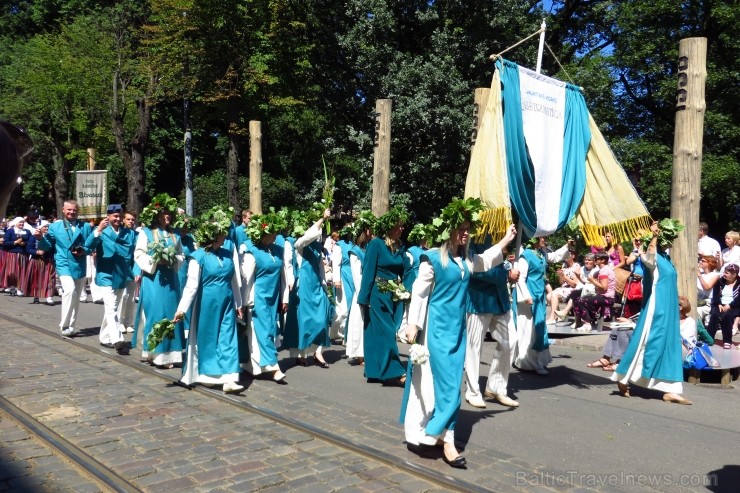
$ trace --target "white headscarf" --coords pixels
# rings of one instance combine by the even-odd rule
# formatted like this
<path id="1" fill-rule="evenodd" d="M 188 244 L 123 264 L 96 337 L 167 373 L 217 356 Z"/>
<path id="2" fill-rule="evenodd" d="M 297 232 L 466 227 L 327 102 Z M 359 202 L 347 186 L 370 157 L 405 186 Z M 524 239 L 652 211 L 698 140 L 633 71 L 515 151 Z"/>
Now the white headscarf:
<path id="1" fill-rule="evenodd" d="M 19 217 L 15 217 L 9 224 L 9 227 L 13 227 L 15 231 L 16 234 L 21 234 L 27 231 L 23 228 L 21 228 L 17 227 L 17 225 L 20 221 L 24 221 L 26 220 L 22 217 L 18 216 Z"/>

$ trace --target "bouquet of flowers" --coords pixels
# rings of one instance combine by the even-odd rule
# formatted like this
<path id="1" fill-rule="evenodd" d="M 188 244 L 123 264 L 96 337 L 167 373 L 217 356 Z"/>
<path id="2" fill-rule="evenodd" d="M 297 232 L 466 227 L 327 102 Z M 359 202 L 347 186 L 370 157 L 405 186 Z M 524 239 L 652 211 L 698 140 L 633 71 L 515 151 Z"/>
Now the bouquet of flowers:
<path id="1" fill-rule="evenodd" d="M 391 292 L 393 301 L 397 302 L 401 301 L 405 303 L 409 302 L 411 298 L 411 294 L 399 280 L 396 281 L 383 279 L 377 279 L 376 282 L 381 293 Z"/>
<path id="2" fill-rule="evenodd" d="M 165 338 L 170 340 L 174 339 L 174 333 L 175 327 L 173 322 L 168 319 L 164 319 L 152 325 L 153 326 L 146 340 L 147 346 L 147 351 L 153 352 L 157 346 L 163 342 Z"/>
<path id="3" fill-rule="evenodd" d="M 429 352 L 426 346 L 419 344 L 415 344 L 410 345 L 409 352 L 409 358 L 412 363 L 416 365 L 421 365 L 427 362 L 429 358 Z"/>
<path id="4" fill-rule="evenodd" d="M 152 242 L 147 244 L 147 247 L 154 263 L 157 264 L 161 261 L 164 261 L 168 266 L 172 267 L 176 261 L 176 250 L 174 246 L 166 246 L 159 242 Z"/>

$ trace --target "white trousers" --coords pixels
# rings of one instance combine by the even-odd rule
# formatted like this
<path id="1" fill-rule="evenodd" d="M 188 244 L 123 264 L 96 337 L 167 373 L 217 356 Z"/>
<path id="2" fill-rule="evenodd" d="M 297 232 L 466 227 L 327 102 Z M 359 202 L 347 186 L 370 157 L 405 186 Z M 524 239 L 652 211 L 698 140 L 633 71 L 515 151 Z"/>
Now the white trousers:
<path id="1" fill-rule="evenodd" d="M 507 387 L 513 356 L 513 344 L 516 339 L 516 330 L 511 313 L 511 310 L 501 315 L 468 313 L 467 318 L 467 343 L 465 363 L 466 399 L 481 398 L 479 379 L 479 371 L 483 340 L 486 333 L 490 328 L 492 336 L 496 341 L 487 381 L 486 388 L 489 392 L 497 394 L 507 395 Z"/>
<path id="2" fill-rule="evenodd" d="M 132 327 L 134 323 L 134 318 L 135 296 L 137 285 L 135 281 L 131 280 L 126 284 L 121 301 L 119 309 L 119 319 L 121 324 L 125 327 Z"/>
<path id="3" fill-rule="evenodd" d="M 343 288 L 334 286 L 335 300 L 335 314 L 330 329 L 330 337 L 332 340 L 341 338 L 342 339 L 346 338 L 345 328 L 349 312 L 348 303 L 344 294 Z"/>
<path id="4" fill-rule="evenodd" d="M 115 289 L 109 286 L 98 286 L 99 293 L 102 295 L 104 306 L 104 317 L 101 323 L 99 338 L 100 342 L 106 344 L 114 344 L 124 340 L 122 334 L 122 326 L 119 320 L 119 307 L 124 289 Z"/>
<path id="5" fill-rule="evenodd" d="M 59 277 L 62 288 L 62 296 L 60 329 L 63 330 L 74 326 L 79 305 L 80 294 L 84 288 L 87 278 L 84 277 L 77 279 L 67 275 L 60 275 Z"/>

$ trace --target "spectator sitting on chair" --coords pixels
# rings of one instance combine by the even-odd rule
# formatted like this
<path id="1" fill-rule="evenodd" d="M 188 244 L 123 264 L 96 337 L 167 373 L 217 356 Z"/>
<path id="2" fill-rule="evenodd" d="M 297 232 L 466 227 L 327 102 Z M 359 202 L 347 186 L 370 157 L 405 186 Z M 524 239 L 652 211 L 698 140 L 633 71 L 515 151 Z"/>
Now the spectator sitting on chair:
<path id="1" fill-rule="evenodd" d="M 716 333 L 717 329 L 721 327 L 723 340 L 723 349 L 732 349 L 732 330 L 735 319 L 740 316 L 740 282 L 738 282 L 738 271 L 740 270 L 736 264 L 728 264 L 725 268 L 723 276 L 713 289 L 710 317 L 708 328 L 710 335 Z"/>
<path id="2" fill-rule="evenodd" d="M 588 277 L 588 282 L 594 284 L 596 288 L 596 294 L 593 296 L 581 296 L 574 304 L 575 322 L 572 328 L 583 331 L 588 331 L 592 330 L 591 323 L 596 321 L 600 312 L 605 308 L 611 307 L 614 302 L 616 282 L 616 278 L 613 267 L 609 261 L 609 255 L 605 252 L 596 252 L 595 257 L 596 263 L 599 268 L 598 278 L 592 277 Z"/>
<path id="3" fill-rule="evenodd" d="M 557 312 L 560 302 L 566 302 L 573 290 L 577 288 L 580 283 L 579 279 L 581 272 L 581 267 L 576 261 L 577 254 L 575 250 L 570 250 L 564 261 L 562 268 L 557 270 L 559 278 L 560 286 L 548 294 L 548 301 L 551 309 L 546 322 L 548 324 L 555 324 L 556 320 Z"/>
<path id="4" fill-rule="evenodd" d="M 709 317 L 711 309 L 711 301 L 713 289 L 722 276 L 719 270 L 719 266 L 717 258 L 709 255 L 700 256 L 697 271 L 697 317 L 706 325 L 709 321 Z"/>

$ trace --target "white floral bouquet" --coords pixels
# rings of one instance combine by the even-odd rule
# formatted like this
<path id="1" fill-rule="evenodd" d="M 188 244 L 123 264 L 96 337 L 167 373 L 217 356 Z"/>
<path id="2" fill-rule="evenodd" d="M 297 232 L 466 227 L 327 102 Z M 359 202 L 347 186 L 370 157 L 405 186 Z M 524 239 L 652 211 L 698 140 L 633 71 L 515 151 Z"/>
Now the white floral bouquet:
<path id="1" fill-rule="evenodd" d="M 150 255 L 154 264 L 158 264 L 160 261 L 164 261 L 168 266 L 172 267 L 176 261 L 176 250 L 174 246 L 166 246 L 159 242 L 152 242 L 147 245 L 148 250 L 150 251 Z"/>
<path id="2" fill-rule="evenodd" d="M 407 290 L 400 280 L 396 281 L 383 279 L 376 279 L 378 286 L 378 288 L 381 293 L 390 292 L 392 296 L 392 300 L 395 302 L 402 302 L 406 303 L 410 301 L 411 297 L 411 293 Z"/>
<path id="3" fill-rule="evenodd" d="M 411 362 L 416 365 L 421 365 L 427 362 L 429 358 L 429 352 L 426 346 L 419 344 L 415 344 L 410 345 L 409 352 L 409 357 Z"/>

